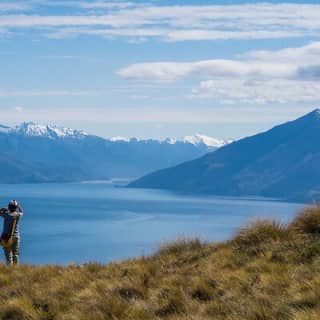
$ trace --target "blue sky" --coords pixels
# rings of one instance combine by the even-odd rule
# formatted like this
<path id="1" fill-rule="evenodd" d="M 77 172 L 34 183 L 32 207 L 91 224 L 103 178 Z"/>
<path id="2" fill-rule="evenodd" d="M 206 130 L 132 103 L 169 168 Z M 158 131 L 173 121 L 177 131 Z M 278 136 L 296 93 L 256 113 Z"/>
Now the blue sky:
<path id="1" fill-rule="evenodd" d="M 53 0 L 7 1 L 0 1 L 0 105 L 3 123 L 12 125 L 24 121 L 61 124 L 108 137 L 118 135 L 124 136 L 151 137 L 181 136 L 197 133 L 201 133 L 221 138 L 237 138 L 255 133 L 283 121 L 295 118 L 319 106 L 320 94 L 320 6 L 319 1 L 205 1 L 155 1 Z"/>

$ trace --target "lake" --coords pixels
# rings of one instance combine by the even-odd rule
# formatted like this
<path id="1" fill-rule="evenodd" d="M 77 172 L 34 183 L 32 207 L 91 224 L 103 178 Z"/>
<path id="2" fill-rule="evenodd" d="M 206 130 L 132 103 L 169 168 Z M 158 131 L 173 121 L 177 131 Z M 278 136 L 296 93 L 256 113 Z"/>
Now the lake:
<path id="1" fill-rule="evenodd" d="M 220 241 L 230 238 L 240 226 L 256 218 L 276 218 L 282 221 L 287 221 L 305 205 L 294 203 L 288 203 L 263 199 L 246 199 L 205 196 L 192 197 L 164 191 L 152 190 L 119 188 L 108 182 L 94 182 L 92 183 L 46 184 L 0 185 L 0 205 L 5 207 L 10 199 L 17 199 L 24 208 L 25 214 L 20 226 L 22 239 L 21 252 L 21 262 L 31 264 L 62 264 L 92 262 L 108 262 L 126 258 L 150 254 L 156 250 L 158 246 L 165 242 L 182 237 L 198 237 L 204 240 Z"/>

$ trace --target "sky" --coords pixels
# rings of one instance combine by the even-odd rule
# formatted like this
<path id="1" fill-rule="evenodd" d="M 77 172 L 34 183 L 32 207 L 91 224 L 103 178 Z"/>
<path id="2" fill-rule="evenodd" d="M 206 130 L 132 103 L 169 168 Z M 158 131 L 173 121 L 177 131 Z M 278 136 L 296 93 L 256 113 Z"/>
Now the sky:
<path id="1" fill-rule="evenodd" d="M 63 125 L 106 137 L 119 136 L 146 138 L 178 137 L 200 133 L 223 139 L 236 139 L 262 131 L 282 122 L 294 119 L 318 107 L 320 98 L 320 1 L 209 1 L 173 0 L 169 1 L 41 0 L 8 1 L 0 0 L 0 107 L 2 124 L 14 125 L 24 121 Z"/>

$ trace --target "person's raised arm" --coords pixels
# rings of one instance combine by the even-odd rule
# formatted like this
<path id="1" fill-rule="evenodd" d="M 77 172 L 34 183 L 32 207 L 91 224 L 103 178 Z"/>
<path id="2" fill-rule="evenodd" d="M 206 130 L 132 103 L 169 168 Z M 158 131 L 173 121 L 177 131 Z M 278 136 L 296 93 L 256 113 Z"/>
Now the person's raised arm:
<path id="1" fill-rule="evenodd" d="M 16 211 L 16 215 L 21 217 L 22 215 L 23 217 L 23 210 L 21 206 L 19 204 L 18 207 Z"/>

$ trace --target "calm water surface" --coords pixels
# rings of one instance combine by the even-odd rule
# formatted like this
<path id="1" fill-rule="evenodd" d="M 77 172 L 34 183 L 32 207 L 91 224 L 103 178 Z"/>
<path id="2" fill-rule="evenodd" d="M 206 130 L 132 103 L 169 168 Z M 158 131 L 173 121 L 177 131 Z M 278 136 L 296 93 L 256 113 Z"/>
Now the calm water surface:
<path id="1" fill-rule="evenodd" d="M 92 261 L 107 262 L 135 256 L 150 254 L 162 243 L 180 237 L 199 237 L 204 240 L 225 240 L 232 236 L 238 227 L 257 217 L 277 218 L 285 222 L 296 214 L 304 204 L 298 204 L 264 200 L 237 199 L 199 196 L 195 197 L 185 196 L 162 191 L 118 188 L 109 183 L 79 183 L 77 184 L 52 184 L 0 185 L 0 205 L 5 206 L 10 199 L 14 198 L 20 201 L 26 214 L 21 222 L 22 246 L 21 260 L 25 263 L 36 264 L 45 264 L 52 263 L 57 264 L 80 263 Z"/>

